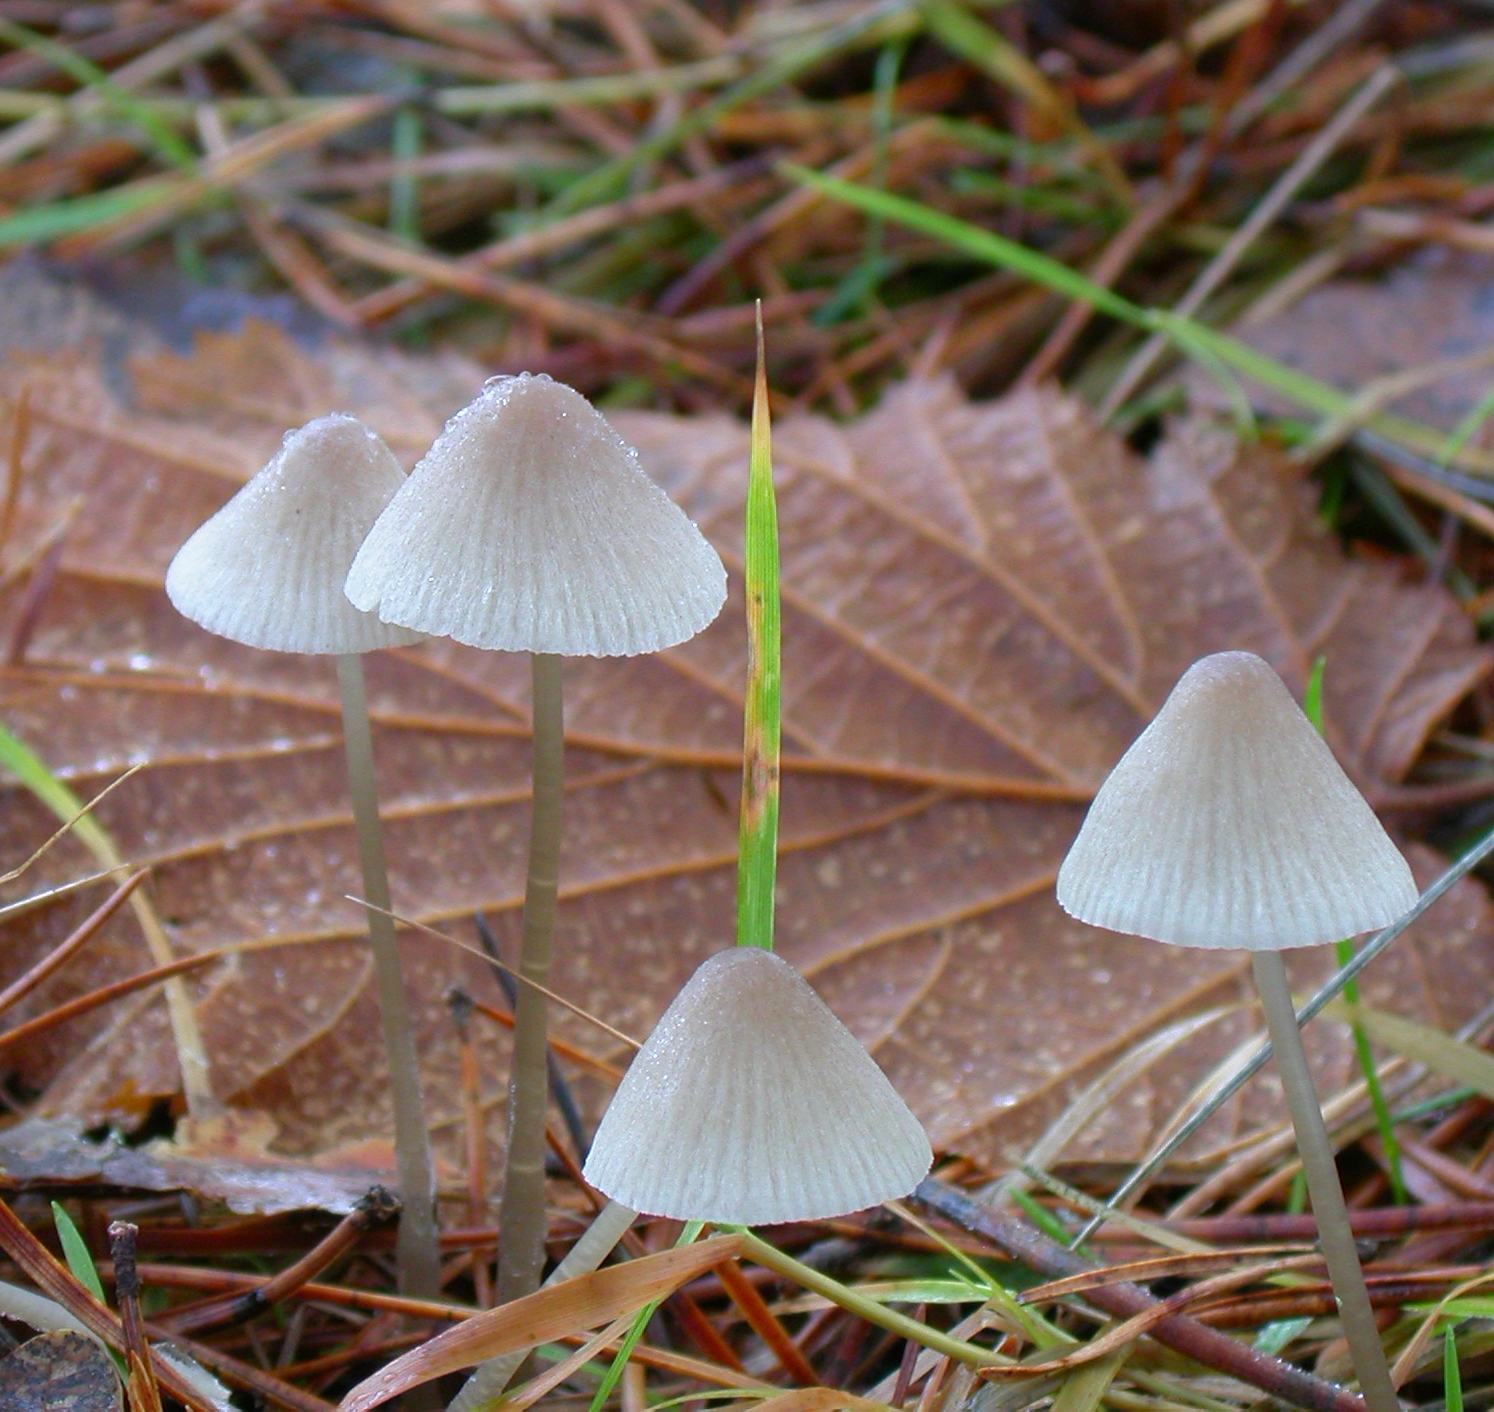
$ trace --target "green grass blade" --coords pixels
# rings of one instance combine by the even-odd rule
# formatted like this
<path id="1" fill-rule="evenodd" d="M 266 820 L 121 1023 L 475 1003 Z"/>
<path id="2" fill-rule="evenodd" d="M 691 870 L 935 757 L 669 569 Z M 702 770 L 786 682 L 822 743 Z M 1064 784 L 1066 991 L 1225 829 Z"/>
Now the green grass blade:
<path id="1" fill-rule="evenodd" d="M 10 771 L 22 785 L 64 823 L 72 822 L 72 831 L 100 863 L 109 868 L 122 867 L 123 859 L 112 838 L 91 814 L 85 812 L 84 802 L 66 785 L 56 777 L 41 758 L 0 724 L 0 766 Z"/>
<path id="2" fill-rule="evenodd" d="M 1276 1357 L 1306 1330 L 1313 1320 L 1307 1317 L 1300 1317 L 1269 1322 L 1261 1327 L 1251 1345 L 1256 1350 Z"/>
<path id="3" fill-rule="evenodd" d="M 51 1201 L 51 1209 L 57 1234 L 68 1267 L 74 1276 L 101 1303 L 106 1303 L 103 1286 L 92 1257 L 81 1234 L 65 1209 L 56 1201 Z"/>
<path id="4" fill-rule="evenodd" d="M 1125 1348 L 1082 1366 L 1066 1376 L 1052 1403 L 1052 1412 L 1097 1412 L 1114 1377 L 1131 1353 L 1131 1349 Z"/>
<path id="5" fill-rule="evenodd" d="M 1357 1056 L 1376 1121 L 1395 1204 L 1407 1204 L 1409 1198 L 1404 1180 L 1401 1152 L 1389 1107 L 1381 1084 L 1368 1033 L 1360 1021 L 1356 1018 L 1351 1026 Z M 1324 733 L 1323 692 L 1326 658 L 1320 655 L 1314 662 L 1310 672 L 1303 703 L 1304 712 L 1320 735 Z M 1336 943 L 1337 962 L 1341 969 L 1354 959 L 1356 949 L 1350 937 Z M 1350 980 L 1344 987 L 1344 999 L 1350 1007 L 1358 1006 L 1359 997 L 1357 982 Z"/>
<path id="6" fill-rule="evenodd" d="M 195 171 L 198 160 L 190 145 L 148 105 L 117 85 L 106 71 L 65 45 L 10 20 L 0 17 L 0 40 L 38 55 L 80 84 L 96 92 L 105 104 L 136 125 L 148 139 L 161 158 L 169 164 L 187 172 Z"/>
<path id="7" fill-rule="evenodd" d="M 1461 1380 L 1461 1375 L 1455 1340 L 1455 1327 L 1451 1324 L 1445 1329 L 1444 1340 L 1444 1401 L 1446 1412 L 1464 1412 L 1464 1401 Z"/>
<path id="8" fill-rule="evenodd" d="M 662 1301 L 654 1300 L 641 1307 L 628 1333 L 619 1346 L 611 1364 L 592 1398 L 589 1412 L 602 1412 L 608 1399 L 622 1377 L 632 1353 Z M 679 1248 L 693 1243 L 704 1230 L 705 1222 L 691 1221 L 686 1224 L 674 1246 Z"/>
<path id="9" fill-rule="evenodd" d="M 81 196 L 21 211 L 0 219 L 0 247 L 11 247 L 49 241 L 104 225 L 153 205 L 169 193 L 168 189 L 153 183 L 149 186 L 128 187 Z"/>
<path id="10" fill-rule="evenodd" d="M 1014 272 L 1067 298 L 1086 304 L 1100 313 L 1147 331 L 1162 331 L 1182 353 L 1206 365 L 1216 362 L 1318 414 L 1337 417 L 1354 415 L 1353 399 L 1339 390 L 1258 352 L 1247 344 L 1195 320 L 1168 311 L 1142 307 L 1051 258 L 1007 238 L 897 194 L 881 191 L 782 161 L 775 167 L 782 175 L 873 216 L 879 216 L 908 227 L 996 267 Z M 1435 457 L 1446 445 L 1446 435 L 1400 417 L 1378 413 L 1365 425 L 1422 456 Z"/>
<path id="11" fill-rule="evenodd" d="M 740 814 L 737 913 L 737 944 L 772 949 L 779 807 L 781 712 L 781 646 L 779 560 L 776 503 L 773 482 L 770 416 L 761 314 L 759 307 L 757 372 L 753 406 L 746 516 L 745 568 L 748 664 L 744 720 L 743 782 Z"/>
<path id="12" fill-rule="evenodd" d="M 390 181 L 387 227 L 398 238 L 414 243 L 420 240 L 419 201 L 419 185 L 414 175 L 407 170 L 396 170 Z M 415 107 L 407 106 L 397 110 L 393 119 L 391 155 L 396 163 L 413 163 L 419 156 L 422 144 L 423 130 L 421 115 Z"/>
<path id="13" fill-rule="evenodd" d="M 1363 1007 L 1350 1007 L 1336 1003 L 1329 1009 L 1341 1019 L 1357 1019 L 1372 1038 L 1407 1058 L 1474 1089 L 1485 1097 L 1494 1098 L 1494 1056 L 1435 1028 L 1394 1014 Z"/>
<path id="14" fill-rule="evenodd" d="M 1319 734 L 1324 735 L 1323 692 L 1326 663 L 1326 656 L 1320 655 L 1315 659 L 1310 670 L 1303 700 L 1303 711 Z"/>
<path id="15" fill-rule="evenodd" d="M 92 1256 L 82 1236 L 67 1211 L 56 1201 L 51 1201 L 51 1208 L 55 1227 L 67 1266 L 76 1279 L 102 1304 L 107 1304 L 103 1286 Z M 128 1383 L 129 1372 L 127 1364 L 121 1354 L 111 1349 L 109 1353 L 122 1379 Z"/>

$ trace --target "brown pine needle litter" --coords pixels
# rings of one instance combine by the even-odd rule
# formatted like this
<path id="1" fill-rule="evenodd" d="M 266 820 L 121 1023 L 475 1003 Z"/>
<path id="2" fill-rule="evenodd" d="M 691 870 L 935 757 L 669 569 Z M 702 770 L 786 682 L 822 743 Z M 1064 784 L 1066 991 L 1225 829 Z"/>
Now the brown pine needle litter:
<path id="1" fill-rule="evenodd" d="M 947 376 L 978 398 L 1059 378 L 1143 450 L 1192 395 L 1294 452 L 1322 478 L 1324 515 L 1361 556 L 1447 588 L 1482 631 L 1494 620 L 1487 347 L 1439 348 L 1413 315 L 1380 312 L 1411 345 L 1390 369 L 1316 347 L 1301 365 L 1343 395 L 1325 400 L 1277 354 L 1277 383 L 1231 364 L 1217 334 L 1248 334 L 1323 285 L 1470 260 L 1487 290 L 1494 243 L 1494 16 L 1457 0 L 1181 0 L 1173 4 L 977 3 L 973 0 L 198 0 L 0 0 L 0 258 L 91 281 L 134 318 L 154 298 L 278 320 L 312 347 L 334 331 L 415 351 L 457 351 L 496 373 L 549 372 L 611 409 L 744 414 L 752 398 L 754 316 L 761 308 L 778 410 L 854 418 L 907 380 Z M 0 1175 L 0 1345 L 26 1336 L 25 1316 L 85 1329 L 122 1357 L 130 1412 L 233 1406 L 360 1412 L 413 1393 L 445 1406 L 474 1362 L 534 1347 L 503 1405 L 939 1411 L 1249 1409 L 1263 1398 L 1319 1412 L 1360 1409 L 1286 1140 L 1262 1132 L 1160 1173 L 1077 1249 L 1068 1248 L 1124 1173 L 1073 1162 L 1037 1197 L 997 1165 L 949 1154 L 906 1210 L 682 1241 L 679 1223 L 642 1217 L 602 1269 L 492 1310 L 497 1233 L 483 1208 L 481 1123 L 502 1118 L 471 1081 L 460 1136 L 478 1172 L 442 1170 L 442 1300 L 394 1294 L 390 1195 L 375 1184 L 331 1213 L 243 1216 L 215 1197 L 134 1186 L 120 1174 Z M 1419 1034 L 1382 1056 L 1384 1114 L 1349 1072 L 1325 1095 L 1373 1309 L 1407 1403 L 1462 1411 L 1494 1397 L 1494 1106 L 1483 1012 L 1457 1036 Z M 0 1131 L 29 1114 L 35 1077 L 83 1032 L 73 1022 L 251 948 L 227 946 L 54 989 L 76 959 L 110 954 L 107 921 L 123 903 L 170 912 L 150 860 L 87 880 L 89 916 L 3 981 Z M 1376 800 L 1453 855 L 1486 829 L 1494 697 L 1481 686 L 1437 736 L 1413 780 Z M 0 585 L 31 584 L 8 641 L 19 695 L 73 519 L 21 556 L 10 542 L 19 493 L 61 416 L 28 382 L 13 407 L 0 512 Z M 292 1167 L 250 1133 L 219 1134 L 157 1111 L 131 1142 L 173 1137 L 236 1170 Z M 561 1258 L 604 1202 L 580 1180 L 573 1135 L 550 1170 L 548 1258 Z M 564 1108 L 568 1082 L 611 1091 L 632 1041 L 607 1059 L 557 1037 L 551 1094 Z M 990 791 L 1072 802 L 1090 787 L 1002 776 Z M 1398 399 L 1462 376 L 1446 425 Z M 7 876 L 4 918 L 24 924 L 28 878 Z M 467 1000 L 478 1033 L 512 1024 L 505 1010 Z M 1444 1337 L 1462 1370 L 1455 1390 L 1445 1374 Z M 959 791 L 956 775 L 902 782 Z"/>

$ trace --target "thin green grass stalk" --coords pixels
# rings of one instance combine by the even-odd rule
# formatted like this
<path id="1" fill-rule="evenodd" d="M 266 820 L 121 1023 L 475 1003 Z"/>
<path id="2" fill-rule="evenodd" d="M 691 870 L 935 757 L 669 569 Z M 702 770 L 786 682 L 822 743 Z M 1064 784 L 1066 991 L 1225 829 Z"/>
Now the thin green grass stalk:
<path id="1" fill-rule="evenodd" d="M 773 479 L 770 416 L 761 310 L 759 304 L 757 330 L 757 368 L 752 417 L 746 516 L 745 563 L 748 663 L 744 721 L 743 783 L 740 815 L 737 905 L 737 944 L 772 950 L 779 810 L 781 709 L 781 620 L 777 515 Z"/>
<path id="2" fill-rule="evenodd" d="M 66 1210 L 55 1200 L 50 1203 L 54 1224 L 67 1266 L 74 1276 L 100 1304 L 108 1305 L 102 1282 L 90 1251 L 77 1227 Z M 128 1382 L 129 1372 L 127 1363 L 118 1351 L 109 1348 L 109 1354 L 123 1380 Z"/>
<path id="3" fill-rule="evenodd" d="M 1054 1241 L 1069 1248 L 1074 1239 L 1073 1233 L 1030 1193 L 1014 1187 L 1010 1193 L 1011 1197 L 1037 1228 Z M 1075 1244 L 1071 1247 L 1081 1254 L 1090 1254 L 1082 1245 Z"/>
<path id="4" fill-rule="evenodd" d="M 107 1303 L 102 1283 L 91 1254 L 80 1232 L 68 1213 L 55 1199 L 50 1203 L 56 1231 L 68 1268 L 83 1286 L 101 1303 Z"/>
<path id="5" fill-rule="evenodd" d="M 602 1412 L 607 1400 L 621 1379 L 632 1353 L 663 1300 L 653 1300 L 639 1310 L 632 1326 L 620 1345 L 590 1404 L 589 1412 Z M 705 1228 L 705 1221 L 691 1221 L 686 1224 L 675 1244 L 675 1248 L 686 1246 L 697 1240 Z"/>
<path id="6" fill-rule="evenodd" d="M 388 218 L 387 223 L 390 234 L 412 243 L 418 243 L 421 235 L 419 220 L 419 184 L 413 172 L 396 170 L 390 180 Z M 395 112 L 392 125 L 391 156 L 395 162 L 411 163 L 419 156 L 423 136 L 421 115 L 415 107 L 405 106 Z"/>
<path id="7" fill-rule="evenodd" d="M 1447 468 L 1484 424 L 1494 413 L 1494 385 L 1489 390 L 1451 432 L 1435 460 L 1440 467 Z"/>
<path id="8" fill-rule="evenodd" d="M 868 220 L 861 257 L 836 287 L 830 297 L 811 315 L 811 323 L 821 327 L 832 325 L 851 315 L 864 311 L 874 304 L 877 287 L 898 265 L 884 254 L 885 220 L 875 216 Z M 883 47 L 879 53 L 874 73 L 872 116 L 874 155 L 869 182 L 878 188 L 886 188 L 889 153 L 894 122 L 897 80 L 908 45 L 908 37 L 900 37 Z"/>
<path id="9" fill-rule="evenodd" d="M 1278 1355 L 1304 1332 L 1312 1322 L 1311 1317 L 1300 1317 L 1269 1322 L 1262 1326 L 1251 1345 L 1256 1350 L 1272 1356 Z"/>
<path id="10" fill-rule="evenodd" d="M 1404 1180 L 1401 1152 L 1368 1034 L 1361 1022 L 1357 1018 L 1350 1024 L 1357 1056 L 1375 1117 L 1395 1204 L 1407 1204 L 1408 1196 Z M 1320 655 L 1312 664 L 1303 701 L 1303 711 L 1320 735 L 1324 735 L 1323 695 L 1326 656 Z M 1349 964 L 1357 952 L 1351 937 L 1336 942 L 1336 960 L 1340 968 Z M 1349 1007 L 1358 1007 L 1359 997 L 1357 982 L 1351 979 L 1344 987 L 1344 998 Z"/>
<path id="11" fill-rule="evenodd" d="M 731 56 L 719 56 L 696 63 L 605 75 L 438 88 L 429 91 L 427 100 L 432 109 L 450 117 L 473 117 L 496 113 L 541 112 L 572 105 L 606 106 L 718 86 L 739 78 L 742 62 Z M 315 115 L 347 103 L 347 96 L 308 96 L 268 97 L 227 95 L 214 104 L 225 121 L 233 125 L 256 126 Z M 136 96 L 125 93 L 133 112 L 174 127 L 191 128 L 198 105 L 194 100 L 166 95 Z M 0 120 L 23 120 L 41 113 L 65 111 L 66 100 L 50 94 L 0 90 Z"/>
<path id="12" fill-rule="evenodd" d="M 1101 1405 L 1112 1380 L 1131 1354 L 1131 1349 L 1123 1348 L 1095 1362 L 1083 1366 L 1066 1376 L 1052 1403 L 1052 1412 L 1095 1412 Z"/>
<path id="13" fill-rule="evenodd" d="M 744 1228 L 726 1227 L 743 1231 L 742 1256 L 781 1275 L 867 1321 L 942 1354 L 959 1363 L 972 1367 L 1007 1366 L 1013 1361 L 990 1350 L 953 1337 L 863 1296 L 823 1273 L 787 1255 Z M 599 1404 L 593 1402 L 592 1412 L 599 1412 Z"/>
<path id="14" fill-rule="evenodd" d="M 1461 1374 L 1455 1339 L 1455 1325 L 1450 1324 L 1445 1328 L 1443 1369 L 1444 1373 L 1444 1401 L 1446 1412 L 1464 1412 L 1464 1401 L 1461 1380 Z"/>
<path id="15" fill-rule="evenodd" d="M 1015 241 L 894 193 L 880 191 L 785 161 L 775 167 L 782 175 L 871 215 L 881 215 L 1001 269 L 1008 270 L 1069 299 L 1092 306 L 1097 312 L 1144 330 L 1165 333 L 1181 351 L 1211 372 L 1225 366 L 1321 415 L 1339 417 L 1353 412 L 1353 397 L 1263 354 L 1241 341 L 1196 320 L 1165 310 L 1140 306 L 1053 259 Z M 1365 424 L 1384 437 L 1424 457 L 1434 457 L 1447 441 L 1444 434 L 1401 417 L 1380 412 Z M 1478 474 L 1482 465 L 1467 465 Z"/>
<path id="16" fill-rule="evenodd" d="M 53 774 L 42 758 L 0 724 L 0 767 L 9 770 L 21 784 L 62 822 L 70 825 L 76 837 L 119 883 L 128 876 L 125 860 L 114 840 L 73 791 Z M 191 1000 L 182 979 L 173 976 L 163 984 L 188 1114 L 200 1118 L 212 1117 L 222 1109 L 212 1091 L 207 1057 Z M 139 888 L 128 899 L 155 965 L 167 964 L 176 958 L 159 918 L 145 893 Z"/>
<path id="17" fill-rule="evenodd" d="M 198 158 L 190 145 L 146 104 L 115 84 L 107 72 L 67 46 L 8 19 L 0 17 L 0 40 L 38 55 L 81 85 L 95 91 L 106 105 L 138 127 L 165 162 L 188 173 L 195 172 Z"/>
<path id="18" fill-rule="evenodd" d="M 0 220 L 0 248 L 47 242 L 103 226 L 152 206 L 169 193 L 167 188 L 157 186 L 143 187 L 134 186 L 80 196 L 17 212 Z"/>

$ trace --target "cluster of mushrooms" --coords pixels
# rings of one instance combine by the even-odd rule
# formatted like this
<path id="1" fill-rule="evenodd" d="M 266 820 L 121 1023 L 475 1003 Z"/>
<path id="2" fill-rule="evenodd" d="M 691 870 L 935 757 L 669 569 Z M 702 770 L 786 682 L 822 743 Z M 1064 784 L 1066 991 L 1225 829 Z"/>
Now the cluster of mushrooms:
<path id="1" fill-rule="evenodd" d="M 700 532 L 645 474 L 635 454 L 581 394 L 540 374 L 496 378 L 449 423 L 408 477 L 378 435 L 351 415 L 328 415 L 288 434 L 279 453 L 179 550 L 166 577 L 172 603 L 207 630 L 258 648 L 337 656 L 353 803 L 394 1101 L 396 1148 L 404 1207 L 399 1246 L 401 1283 L 411 1294 L 436 1294 L 435 1187 L 384 866 L 360 654 L 441 634 L 473 646 L 533 654 L 534 789 L 502 1230 L 513 1278 L 499 1283 L 499 1299 L 522 1297 L 538 1285 L 543 1240 L 545 998 L 558 878 L 562 740 L 560 657 L 650 653 L 682 642 L 714 620 L 725 599 L 725 569 Z M 1372 1412 L 1397 1408 L 1351 1236 L 1322 1115 L 1308 1075 L 1280 949 L 1335 941 L 1395 921 L 1418 897 L 1408 866 L 1273 670 L 1251 653 L 1225 652 L 1194 664 L 1100 790 L 1058 878 L 1059 903 L 1082 922 L 1179 944 L 1250 950 L 1356 1372 Z M 734 947 L 710 957 L 682 989 L 631 1064 L 600 1125 L 583 1174 L 611 1203 L 550 1279 L 565 1278 L 599 1265 L 638 1212 L 715 1224 L 754 1225 L 836 1216 L 909 1193 L 933 1162 L 926 1134 L 871 1057 L 787 962 L 760 947 Z M 492 1397 L 517 1365 L 512 1357 L 482 1368 L 454 1407 Z M 519 1219 L 520 1188 L 538 1192 L 538 1219 Z"/>

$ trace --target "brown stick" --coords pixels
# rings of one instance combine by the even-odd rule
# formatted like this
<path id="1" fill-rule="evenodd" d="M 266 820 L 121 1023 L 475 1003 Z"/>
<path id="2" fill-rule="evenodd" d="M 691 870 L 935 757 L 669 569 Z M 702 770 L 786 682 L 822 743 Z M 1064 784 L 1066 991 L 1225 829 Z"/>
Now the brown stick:
<path id="1" fill-rule="evenodd" d="M 0 1034 L 0 1051 L 31 1038 L 63 1022 L 133 992 L 219 959 L 223 953 L 219 950 L 182 958 L 110 984 L 72 1000 L 44 1014 Z"/>
<path id="2" fill-rule="evenodd" d="M 1225 1373 L 1309 1412 L 1366 1412 L 1361 1398 L 1276 1358 L 1258 1352 L 1184 1315 L 1171 1315 L 1148 1331 L 1153 1339 L 1203 1365 Z M 946 1184 L 927 1177 L 913 1195 L 925 1207 L 966 1230 L 981 1235 L 1018 1260 L 1050 1278 L 1063 1278 L 1093 1269 L 1094 1265 L 1019 1221 L 982 1206 Z M 1091 1291 L 1086 1297 L 1093 1305 L 1126 1320 L 1161 1303 L 1136 1285 L 1121 1284 Z"/>
<path id="3" fill-rule="evenodd" d="M 1355 1237 L 1392 1237 L 1414 1232 L 1443 1229 L 1494 1230 L 1494 1201 L 1452 1202 L 1430 1206 L 1372 1208 L 1350 1211 L 1350 1225 Z M 1238 1243 L 1288 1241 L 1313 1241 L 1317 1235 L 1316 1218 L 1310 1213 L 1284 1214 L 1228 1215 L 1163 1221 L 1158 1223 L 1169 1231 L 1215 1243 Z M 1135 1240 L 1134 1233 L 1117 1226 L 1099 1232 L 1096 1239 Z"/>
<path id="4" fill-rule="evenodd" d="M 128 878 L 60 944 L 0 993 L 0 1014 L 11 1007 L 55 972 L 101 928 L 149 873 L 143 868 Z"/>
<path id="5" fill-rule="evenodd" d="M 737 1260 L 726 1260 L 717 1267 L 717 1273 L 726 1291 L 754 1331 L 761 1337 L 785 1372 L 801 1387 L 821 1386 L 819 1377 L 802 1352 L 779 1323 L 753 1284 L 744 1275 Z"/>
<path id="6" fill-rule="evenodd" d="M 398 1198 L 386 1188 L 375 1185 L 328 1235 L 302 1257 L 261 1286 L 225 1299 L 206 1301 L 169 1314 L 159 1322 L 181 1335 L 246 1322 L 302 1288 L 357 1244 L 366 1231 L 390 1221 L 400 1208 Z"/>
<path id="7" fill-rule="evenodd" d="M 474 1307 L 420 1300 L 331 1284 L 308 1282 L 287 1293 L 286 1298 L 309 1300 L 367 1311 L 385 1311 L 413 1319 L 425 1319 L 447 1323 L 461 1322 L 479 1312 Z M 270 1282 L 270 1277 L 198 1266 L 144 1263 L 139 1266 L 141 1277 L 168 1287 L 217 1293 L 259 1290 Z"/>
<path id="8" fill-rule="evenodd" d="M 152 1370 L 150 1354 L 139 1303 L 139 1282 L 136 1264 L 136 1240 L 139 1229 L 131 1223 L 116 1220 L 108 1228 L 115 1279 L 116 1297 L 121 1313 L 125 1355 L 129 1371 L 127 1393 L 132 1412 L 162 1412 L 160 1391 Z"/>

